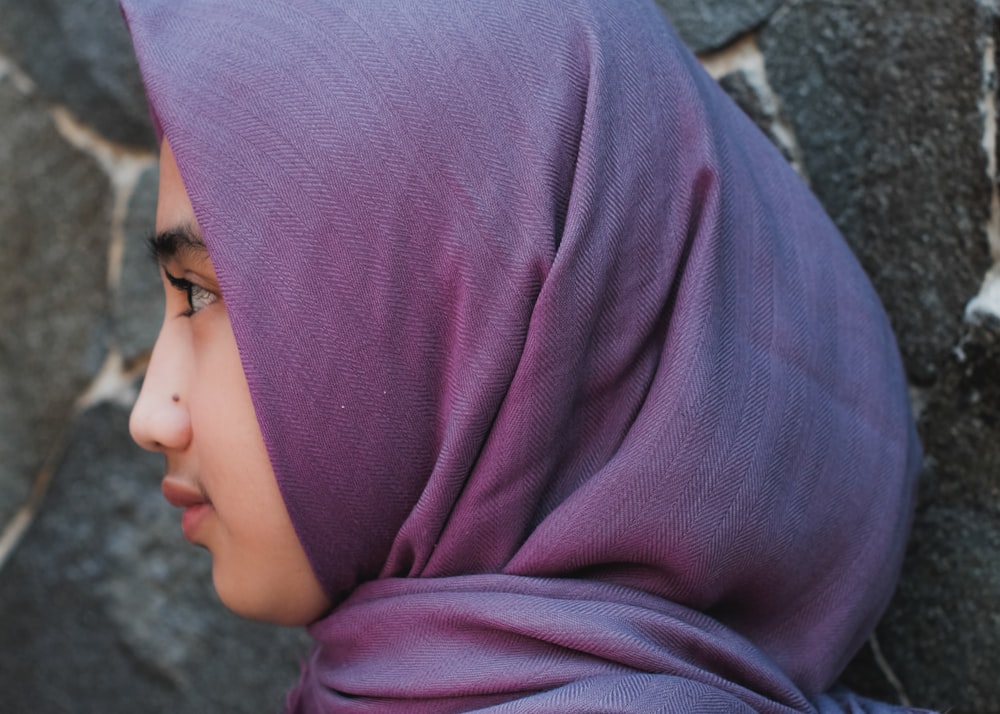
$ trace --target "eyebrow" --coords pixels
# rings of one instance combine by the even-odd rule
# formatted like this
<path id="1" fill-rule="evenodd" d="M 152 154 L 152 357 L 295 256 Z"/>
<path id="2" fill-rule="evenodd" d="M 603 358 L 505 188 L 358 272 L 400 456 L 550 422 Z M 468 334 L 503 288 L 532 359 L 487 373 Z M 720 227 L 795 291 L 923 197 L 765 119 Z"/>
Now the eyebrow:
<path id="1" fill-rule="evenodd" d="M 199 232 L 191 226 L 181 225 L 151 235 L 147 240 L 148 249 L 153 260 L 158 264 L 162 264 L 172 258 L 179 255 L 198 257 L 202 254 L 207 254 L 207 249 Z"/>

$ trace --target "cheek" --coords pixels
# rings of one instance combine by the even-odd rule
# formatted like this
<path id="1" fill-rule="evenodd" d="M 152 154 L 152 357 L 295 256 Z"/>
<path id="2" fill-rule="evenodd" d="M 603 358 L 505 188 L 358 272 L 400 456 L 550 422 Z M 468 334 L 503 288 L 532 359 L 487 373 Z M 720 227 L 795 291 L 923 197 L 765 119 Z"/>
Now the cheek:
<path id="1" fill-rule="evenodd" d="M 191 397 L 192 422 L 201 477 L 220 515 L 231 520 L 230 527 L 244 532 L 244 538 L 252 534 L 256 523 L 259 529 L 269 530 L 283 517 L 287 520 L 283 504 L 256 417 L 249 391 L 231 332 L 227 329 L 224 334 L 214 333 L 211 343 L 199 344 L 196 386 Z"/>
<path id="2" fill-rule="evenodd" d="M 192 422 L 200 445 L 199 451 L 210 457 L 214 466 L 219 467 L 219 460 L 234 460 L 242 463 L 244 468 L 253 467 L 271 470 L 235 341 L 224 311 L 220 306 L 210 314 L 199 314 L 193 321 L 192 338 L 196 357 L 191 397 Z"/>
<path id="3" fill-rule="evenodd" d="M 233 611 L 248 618 L 289 625 L 305 625 L 315 620 L 331 606 L 317 581 L 287 513 L 265 447 L 228 319 L 223 324 L 208 320 L 196 320 L 197 385 L 192 394 L 192 419 L 200 477 L 216 510 L 216 527 L 205 543 L 213 555 L 213 579 L 220 598 Z"/>
<path id="4" fill-rule="evenodd" d="M 219 530 L 209 546 L 213 556 L 213 577 L 218 595 L 230 609 L 245 617 L 288 625 L 304 625 L 318 618 L 330 605 L 317 581 L 288 516 L 269 462 L 242 456 L 227 473 L 229 480 L 219 491 L 217 514 Z"/>

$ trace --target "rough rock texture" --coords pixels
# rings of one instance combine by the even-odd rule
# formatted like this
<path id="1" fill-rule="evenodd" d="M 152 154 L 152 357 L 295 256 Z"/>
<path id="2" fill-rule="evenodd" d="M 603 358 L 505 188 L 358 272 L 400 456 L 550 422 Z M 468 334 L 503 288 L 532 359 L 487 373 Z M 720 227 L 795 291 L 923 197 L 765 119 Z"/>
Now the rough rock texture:
<path id="1" fill-rule="evenodd" d="M 0 51 L 14 59 L 32 78 L 48 100 L 65 105 L 83 122 L 92 125 L 112 140 L 139 146 L 153 147 L 153 135 L 148 122 L 144 93 L 128 35 L 115 0 L 49 0 L 45 2 L 26 2 L 22 0 L 0 0 Z"/>
<path id="2" fill-rule="evenodd" d="M 973 1 L 947 3 L 925 0 L 848 1 L 804 0 L 784 6 L 761 32 L 760 41 L 770 79 L 799 140 L 812 187 L 854 249 L 882 297 L 898 335 L 911 379 L 921 386 L 934 382 L 940 360 L 959 339 L 964 306 L 975 293 L 991 261 L 983 230 L 988 219 L 991 187 L 986 170 L 987 158 L 982 148 L 983 119 L 980 113 L 982 35 L 986 24 Z"/>
<path id="3" fill-rule="evenodd" d="M 0 267 L 4 273 L 0 285 L 0 492 L 0 528 L 25 499 L 29 484 L 57 437 L 76 397 L 101 365 L 108 329 L 102 318 L 106 311 L 107 234 L 111 197 L 109 183 L 94 161 L 64 142 L 42 105 L 31 95 L 20 92 L 9 77 L 0 81 Z"/>
<path id="4" fill-rule="evenodd" d="M 142 452 L 123 437 L 127 429 L 127 411 L 104 405 L 81 415 L 64 463 L 54 479 L 44 510 L 0 576 L 0 686 L 4 712 L 40 714 L 106 712 L 278 712 L 286 689 L 294 682 L 307 645 L 301 631 L 252 624 L 229 614 L 215 598 L 210 579 L 210 558 L 181 539 L 178 513 L 164 502 L 157 489 L 163 466 L 162 457 Z"/>
<path id="5" fill-rule="evenodd" d="M 689 47 L 698 52 L 719 47 L 760 24 L 781 4 L 780 0 L 656 0 L 670 18 Z"/>
<path id="6" fill-rule="evenodd" d="M 920 496 L 920 506 L 903 579 L 892 608 L 878 629 L 882 647 L 912 700 L 963 711 L 1000 712 L 1000 490 L 1000 332 L 978 327 L 970 331 L 942 368 L 941 378 L 929 398 L 921 423 L 927 456 Z"/>

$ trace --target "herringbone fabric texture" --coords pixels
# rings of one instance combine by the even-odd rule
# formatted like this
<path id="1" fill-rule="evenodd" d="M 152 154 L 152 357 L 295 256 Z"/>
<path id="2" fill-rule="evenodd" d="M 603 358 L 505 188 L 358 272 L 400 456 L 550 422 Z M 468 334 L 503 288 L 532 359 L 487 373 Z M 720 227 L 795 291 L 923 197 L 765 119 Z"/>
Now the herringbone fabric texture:
<path id="1" fill-rule="evenodd" d="M 339 606 L 310 630 L 318 643 L 288 708 L 305 712 L 624 712 L 876 710 L 848 693 L 822 695 L 874 626 L 894 587 L 907 533 L 919 454 L 897 349 L 878 299 L 837 231 L 788 165 L 704 73 L 650 2 L 585 0 L 476 2 L 409 0 L 127 0 L 124 4 L 158 130 L 169 137 L 221 284 L 264 436 L 285 502 L 315 571 Z"/>

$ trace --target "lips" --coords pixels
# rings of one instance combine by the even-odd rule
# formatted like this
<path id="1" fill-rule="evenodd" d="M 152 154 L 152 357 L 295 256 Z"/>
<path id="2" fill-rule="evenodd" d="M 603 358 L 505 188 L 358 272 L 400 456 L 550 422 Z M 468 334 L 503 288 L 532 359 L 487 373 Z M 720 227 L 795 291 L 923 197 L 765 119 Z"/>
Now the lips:
<path id="1" fill-rule="evenodd" d="M 168 475 L 161 482 L 161 489 L 164 496 L 171 505 L 185 509 L 181 521 L 181 526 L 184 537 L 192 543 L 202 543 L 202 535 L 199 535 L 205 521 L 213 511 L 212 504 L 200 488 L 188 481 L 180 477 Z"/>
<path id="2" fill-rule="evenodd" d="M 176 476 L 166 475 L 161 484 L 161 490 L 166 500 L 172 505 L 179 508 L 189 508 L 210 502 L 201 489 L 191 483 Z"/>

